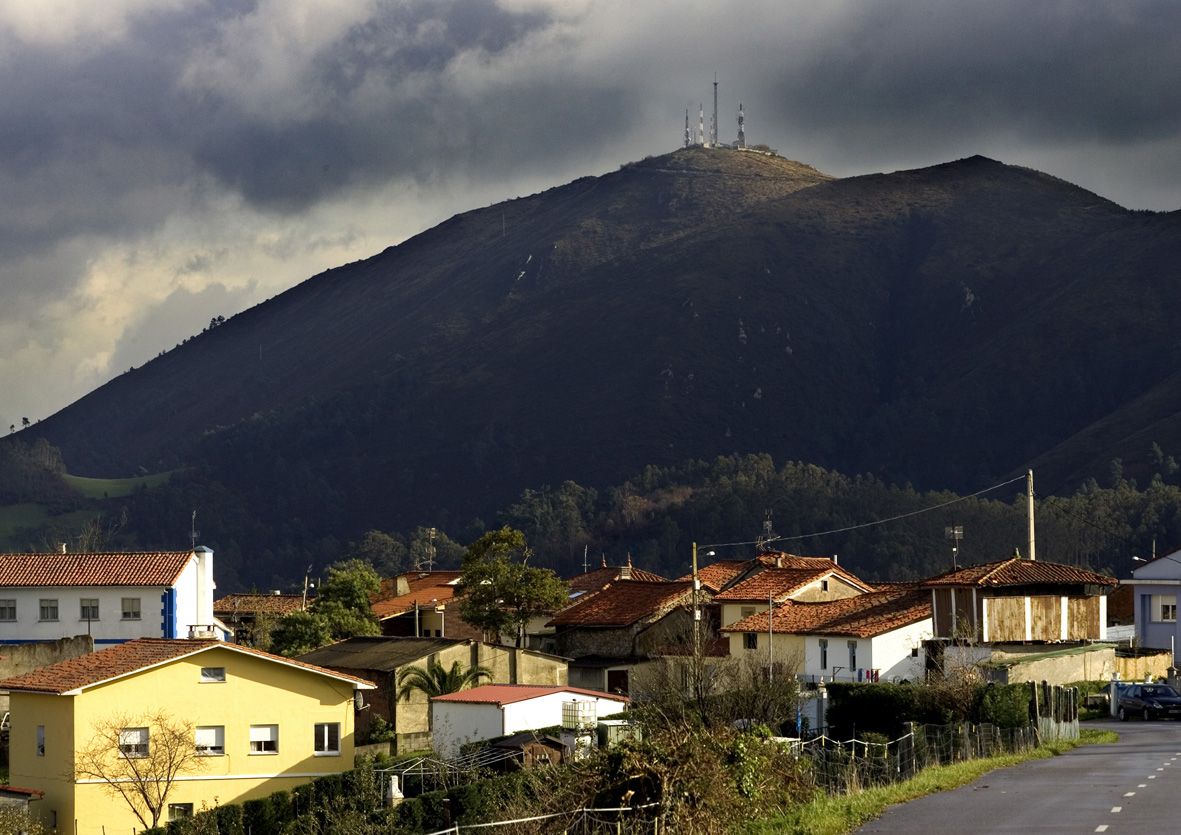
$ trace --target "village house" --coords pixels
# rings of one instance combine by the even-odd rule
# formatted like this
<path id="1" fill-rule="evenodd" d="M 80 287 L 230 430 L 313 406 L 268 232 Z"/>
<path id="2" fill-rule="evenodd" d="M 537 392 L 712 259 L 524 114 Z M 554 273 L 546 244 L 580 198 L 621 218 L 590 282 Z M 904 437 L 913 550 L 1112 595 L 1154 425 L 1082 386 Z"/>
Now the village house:
<path id="1" fill-rule="evenodd" d="M 695 595 L 691 581 L 654 582 L 635 580 L 621 580 L 590 595 L 555 615 L 548 623 L 555 628 L 555 644 L 558 654 L 570 659 L 570 683 L 582 687 L 615 693 L 628 693 L 632 668 L 654 656 L 692 644 L 695 609 L 701 616 L 699 636 L 704 640 L 713 640 L 717 626 L 708 618 L 710 594 L 704 590 Z"/>
<path id="2" fill-rule="evenodd" d="M 306 600 L 303 594 L 282 594 L 277 592 L 272 594 L 229 594 L 213 602 L 214 617 L 232 630 L 235 642 L 253 647 L 258 641 L 260 629 L 266 630 L 284 616 L 306 609 Z"/>
<path id="3" fill-rule="evenodd" d="M 372 611 L 382 630 L 383 636 L 455 638 L 481 640 L 482 632 L 461 619 L 458 609 L 456 593 L 461 571 L 413 571 L 383 580 L 381 589 L 371 602 Z"/>
<path id="4" fill-rule="evenodd" d="M 835 600 L 860 595 L 872 591 L 873 587 L 826 558 L 793 558 L 794 563 L 788 567 L 769 567 L 749 575 L 713 596 L 713 602 L 720 607 L 720 623 L 724 627 L 757 613 L 767 610 L 772 603 L 781 603 L 786 600 L 811 601 Z"/>
<path id="5" fill-rule="evenodd" d="M 1169 650 L 1173 655 L 1172 665 L 1176 665 L 1176 651 L 1181 638 L 1181 633 L 1178 629 L 1177 608 L 1178 593 L 1181 586 L 1181 551 L 1175 551 L 1140 564 L 1132 570 L 1132 580 L 1121 580 L 1122 588 L 1130 588 L 1136 641 L 1139 646 Z"/>
<path id="6" fill-rule="evenodd" d="M 448 671 L 457 661 L 464 670 L 478 665 L 488 669 L 495 683 L 557 686 L 567 684 L 567 659 L 535 651 L 465 639 L 394 637 L 355 637 L 313 651 L 299 657 L 301 661 L 366 679 L 376 684 L 376 690 L 366 694 L 366 704 L 356 715 L 357 738 L 365 740 L 375 717 L 381 716 L 393 730 L 395 751 L 399 753 L 430 748 L 429 699 L 423 692 L 413 690 L 406 699 L 397 699 L 399 672 L 410 667 L 425 668 L 432 659 Z"/>
<path id="7" fill-rule="evenodd" d="M 580 704 L 579 719 L 593 729 L 597 724 L 597 718 L 621 714 L 629 706 L 627 697 L 575 687 L 551 687 L 492 684 L 432 698 L 431 705 L 435 752 L 449 759 L 458 755 L 462 746 L 469 743 L 492 739 L 522 731 L 563 725 L 564 705 Z"/>
<path id="8" fill-rule="evenodd" d="M 189 551 L 155 552 L 1 554 L 0 559 L 0 644 L 48 641 L 79 635 L 90 635 L 98 645 L 115 644 L 138 638 L 228 637 L 228 629 L 216 620 L 213 610 L 213 551 L 202 546 Z"/>
<path id="9" fill-rule="evenodd" d="M 790 600 L 721 628 L 721 632 L 729 638 L 730 656 L 741 657 L 757 653 L 762 662 L 791 670 L 805 680 L 892 681 L 922 681 L 926 663 L 924 644 L 933 636 L 930 592 L 915 585 L 896 584 L 883 590 L 827 601 L 802 602 Z"/>
<path id="10" fill-rule="evenodd" d="M 176 727 L 191 727 L 192 738 L 181 743 L 198 751 L 197 770 L 183 775 L 171 787 L 163 820 L 187 816 L 206 806 L 242 802 L 353 768 L 354 693 L 374 689 L 370 681 L 216 640 L 138 639 L 2 681 L 0 687 L 11 692 L 10 776 L 11 782 L 45 792 L 32 811 L 49 827 L 76 835 L 142 831 L 143 823 L 107 780 L 77 776 L 77 764 L 95 756 L 105 763 L 158 756 L 168 737 L 153 717 L 162 712 Z M 119 742 L 105 743 L 114 732 Z M 108 743 L 111 750 L 94 750 Z"/>

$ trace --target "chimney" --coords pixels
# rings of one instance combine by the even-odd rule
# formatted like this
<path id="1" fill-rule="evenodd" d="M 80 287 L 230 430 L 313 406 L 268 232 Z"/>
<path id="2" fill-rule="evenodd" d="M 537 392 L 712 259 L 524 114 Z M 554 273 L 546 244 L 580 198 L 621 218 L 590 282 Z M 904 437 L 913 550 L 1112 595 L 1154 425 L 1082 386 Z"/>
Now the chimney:
<path id="1" fill-rule="evenodd" d="M 402 596 L 409 593 L 409 588 L 408 581 L 405 575 L 403 574 L 396 577 L 396 596 Z"/>
<path id="2" fill-rule="evenodd" d="M 62 541 L 59 545 L 60 549 L 60 553 L 64 554 L 67 553 L 67 543 L 63 542 Z"/>
<path id="3" fill-rule="evenodd" d="M 204 624 L 212 624 L 214 619 L 213 612 L 213 601 L 216 585 L 214 581 L 213 564 L 213 551 L 206 546 L 198 546 L 192 551 L 197 560 L 195 597 L 197 623 Z"/>
<path id="4" fill-rule="evenodd" d="M 835 565 L 839 565 L 839 555 L 834 553 L 832 556 L 832 560 L 834 564 Z"/>
<path id="5" fill-rule="evenodd" d="M 775 557 L 775 568 L 783 568 L 783 557 L 781 553 L 777 553 Z"/>
<path id="6" fill-rule="evenodd" d="M 627 555 L 627 560 L 625 565 L 621 567 L 619 574 L 619 579 L 631 579 L 632 569 L 632 560 L 630 550 Z"/>

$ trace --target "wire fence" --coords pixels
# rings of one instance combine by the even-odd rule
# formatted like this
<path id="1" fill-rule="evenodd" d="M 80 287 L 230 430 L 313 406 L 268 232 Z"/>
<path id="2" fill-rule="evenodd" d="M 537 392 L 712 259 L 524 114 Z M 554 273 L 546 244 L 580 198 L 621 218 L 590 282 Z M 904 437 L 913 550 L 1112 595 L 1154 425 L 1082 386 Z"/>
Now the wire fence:
<path id="1" fill-rule="evenodd" d="M 853 739 L 840 741 L 823 736 L 801 743 L 801 753 L 810 763 L 809 775 L 816 785 L 831 794 L 844 794 L 908 779 L 929 767 L 1023 751 L 1039 745 L 1038 730 L 1032 725 L 1016 728 L 1002 728 L 988 724 L 974 725 L 963 723 L 948 725 L 912 725 L 909 732 L 894 740 Z"/>

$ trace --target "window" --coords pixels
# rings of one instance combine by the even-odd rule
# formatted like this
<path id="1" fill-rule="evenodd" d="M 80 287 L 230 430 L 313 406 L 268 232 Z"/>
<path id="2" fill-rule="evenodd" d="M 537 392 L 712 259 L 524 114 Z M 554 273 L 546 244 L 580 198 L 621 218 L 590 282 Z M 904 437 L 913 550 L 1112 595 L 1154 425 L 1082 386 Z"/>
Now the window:
<path id="1" fill-rule="evenodd" d="M 45 756 L 45 725 L 38 725 L 36 728 L 36 756 L 41 757 Z"/>
<path id="2" fill-rule="evenodd" d="M 1176 595 L 1152 595 L 1152 617 L 1155 622 L 1176 622 Z"/>
<path id="3" fill-rule="evenodd" d="M 912 658 L 917 658 L 919 653 L 919 651 L 918 647 L 912 647 L 911 650 L 911 654 L 910 652 Z"/>
<path id="4" fill-rule="evenodd" d="M 0 599 L 0 621 L 14 621 L 17 619 L 16 614 L 16 599 Z"/>
<path id="5" fill-rule="evenodd" d="M 250 754 L 273 754 L 278 752 L 278 725 L 251 725 L 250 730 Z"/>
<path id="6" fill-rule="evenodd" d="M 199 726 L 196 728 L 195 741 L 197 755 L 204 756 L 224 756 L 224 726 Z"/>
<path id="7" fill-rule="evenodd" d="M 41 599 L 39 602 L 39 621 L 58 621 L 58 599 Z"/>
<path id="8" fill-rule="evenodd" d="M 190 803 L 170 803 L 168 806 L 168 819 L 171 821 L 194 817 L 194 804 Z"/>
<path id="9" fill-rule="evenodd" d="M 125 728 L 120 731 L 119 738 L 119 748 L 122 755 L 126 758 L 138 758 L 147 757 L 149 750 L 149 729 L 145 727 L 139 728 Z"/>
<path id="10" fill-rule="evenodd" d="M 122 598 L 122 620 L 141 620 L 141 599 L 137 597 L 129 598 Z"/>
<path id="11" fill-rule="evenodd" d="M 340 723 L 317 723 L 314 727 L 314 751 L 316 755 L 340 755 Z"/>
<path id="12" fill-rule="evenodd" d="M 847 641 L 849 668 L 850 672 L 857 670 L 857 641 Z"/>
<path id="13" fill-rule="evenodd" d="M 753 616 L 756 612 L 756 608 L 752 606 L 745 606 L 741 607 L 740 614 L 741 619 Z"/>
<path id="14" fill-rule="evenodd" d="M 743 648 L 746 650 L 755 650 L 758 646 L 758 633 L 743 633 Z"/>
<path id="15" fill-rule="evenodd" d="M 820 659 L 820 669 L 828 669 L 828 639 L 819 639 Z"/>
<path id="16" fill-rule="evenodd" d="M 215 682 L 225 682 L 226 678 L 225 667 L 202 667 L 200 673 L 200 681 L 204 683 Z"/>
<path id="17" fill-rule="evenodd" d="M 98 599 L 90 598 L 82 598 L 81 601 L 80 619 L 84 621 L 92 621 L 99 620 L 99 603 Z"/>
<path id="18" fill-rule="evenodd" d="M 829 591 L 829 580 L 825 579 L 821 581 L 821 592 L 825 592 Z"/>

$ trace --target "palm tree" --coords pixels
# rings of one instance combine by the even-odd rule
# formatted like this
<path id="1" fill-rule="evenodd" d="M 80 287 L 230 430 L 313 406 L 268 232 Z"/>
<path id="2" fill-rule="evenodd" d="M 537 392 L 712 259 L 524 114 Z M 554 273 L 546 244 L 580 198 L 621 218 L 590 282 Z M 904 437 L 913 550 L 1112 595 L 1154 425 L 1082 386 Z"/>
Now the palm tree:
<path id="1" fill-rule="evenodd" d="M 492 671 L 482 666 L 474 666 L 464 669 L 459 661 L 455 661 L 449 670 L 445 670 L 441 663 L 435 658 L 430 658 L 425 669 L 420 667 L 409 667 L 399 671 L 397 679 L 399 687 L 397 695 L 398 700 L 408 700 L 414 691 L 419 691 L 426 695 L 428 700 L 433 697 L 456 692 L 479 683 L 484 679 L 492 679 Z"/>

